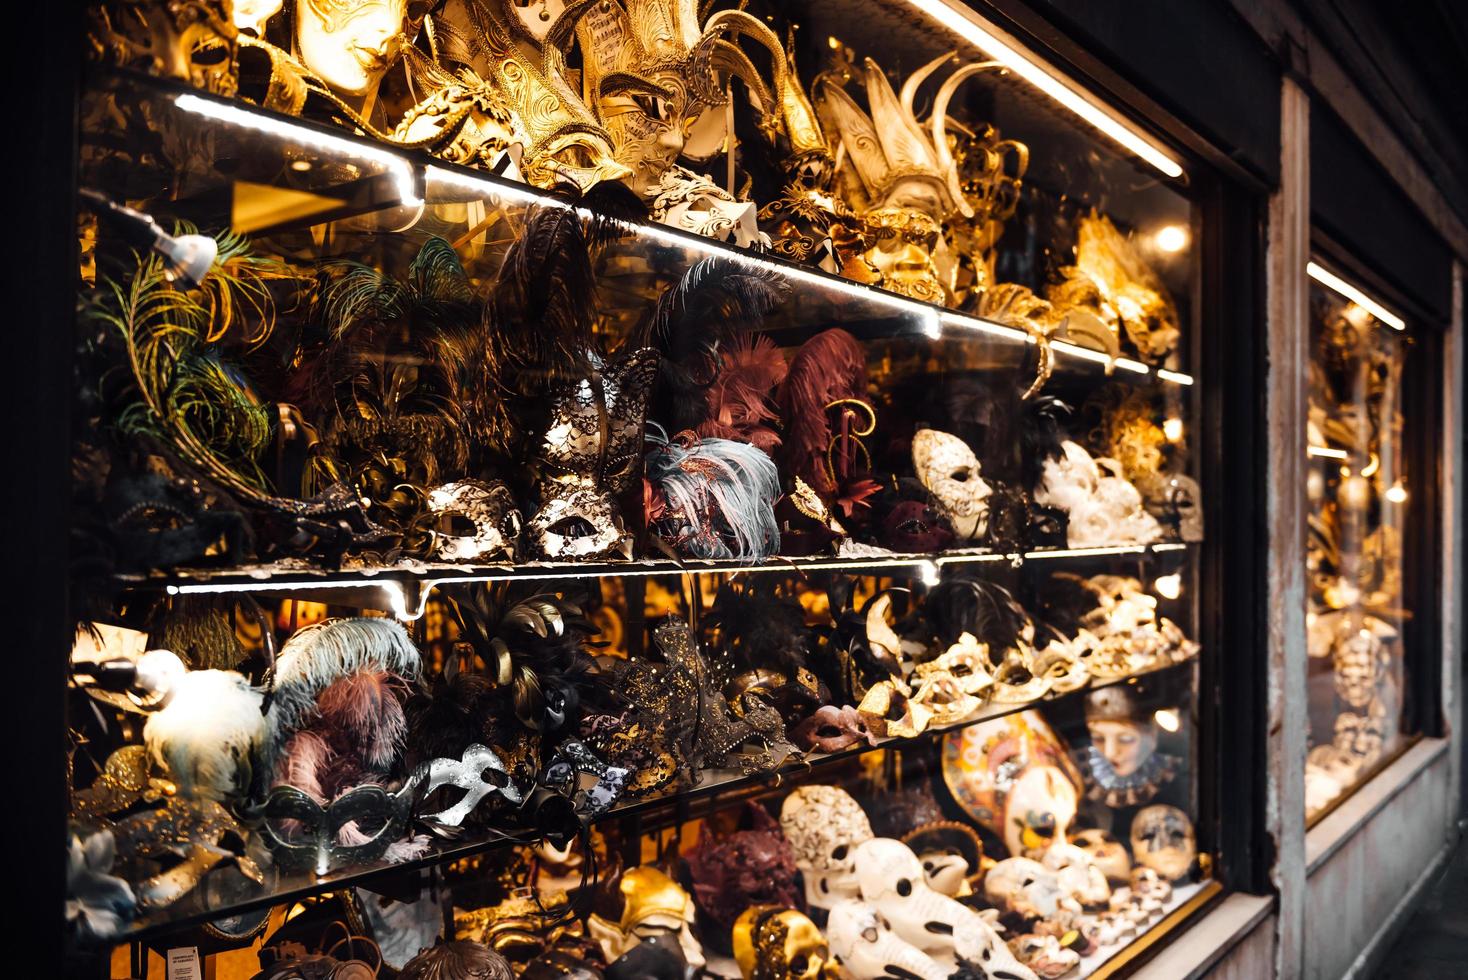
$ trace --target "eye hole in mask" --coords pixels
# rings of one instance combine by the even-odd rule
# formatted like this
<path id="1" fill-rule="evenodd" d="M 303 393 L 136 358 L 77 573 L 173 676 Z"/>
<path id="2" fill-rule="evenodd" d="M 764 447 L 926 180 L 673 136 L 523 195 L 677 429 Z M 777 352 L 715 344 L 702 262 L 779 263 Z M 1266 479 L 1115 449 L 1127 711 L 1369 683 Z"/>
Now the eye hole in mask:
<path id="1" fill-rule="evenodd" d="M 557 521 L 548 528 L 548 532 L 569 539 L 595 536 L 596 528 L 587 519 L 577 516 L 567 516 Z"/>

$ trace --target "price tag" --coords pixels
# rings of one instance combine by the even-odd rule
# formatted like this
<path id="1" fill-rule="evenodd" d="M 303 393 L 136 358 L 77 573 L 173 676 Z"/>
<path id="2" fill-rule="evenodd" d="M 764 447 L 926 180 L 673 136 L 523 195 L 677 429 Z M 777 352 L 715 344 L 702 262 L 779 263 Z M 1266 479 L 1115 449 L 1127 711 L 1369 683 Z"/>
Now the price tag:
<path id="1" fill-rule="evenodd" d="M 167 953 L 167 980 L 203 980 L 203 973 L 201 969 L 197 947 L 170 948 Z"/>

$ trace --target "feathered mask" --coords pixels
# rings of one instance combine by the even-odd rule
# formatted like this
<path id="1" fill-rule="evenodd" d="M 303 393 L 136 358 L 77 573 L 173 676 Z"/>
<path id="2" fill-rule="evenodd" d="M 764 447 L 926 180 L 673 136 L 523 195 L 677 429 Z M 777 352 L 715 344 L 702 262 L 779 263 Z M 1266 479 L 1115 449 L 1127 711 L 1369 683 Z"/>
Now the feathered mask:
<path id="1" fill-rule="evenodd" d="M 858 340 L 840 328 L 831 328 L 811 338 L 796 353 L 778 393 L 778 401 L 787 425 L 782 453 L 787 468 L 824 496 L 834 494 L 840 484 L 849 475 L 856 456 L 865 454 L 856 437 L 870 434 L 875 418 L 865 400 L 867 379 L 865 355 Z M 851 408 L 864 407 L 866 418 L 849 419 L 843 411 L 840 431 L 833 431 L 831 410 L 844 405 Z M 838 450 L 845 466 L 838 468 Z"/>
<path id="2" fill-rule="evenodd" d="M 780 492 L 777 466 L 763 451 L 751 445 L 724 439 L 698 439 L 688 432 L 670 440 L 660 431 L 648 433 L 646 464 L 647 496 L 647 522 L 654 532 L 679 552 L 697 558 L 734 558 L 760 561 L 779 550 L 779 533 L 773 506 Z"/>

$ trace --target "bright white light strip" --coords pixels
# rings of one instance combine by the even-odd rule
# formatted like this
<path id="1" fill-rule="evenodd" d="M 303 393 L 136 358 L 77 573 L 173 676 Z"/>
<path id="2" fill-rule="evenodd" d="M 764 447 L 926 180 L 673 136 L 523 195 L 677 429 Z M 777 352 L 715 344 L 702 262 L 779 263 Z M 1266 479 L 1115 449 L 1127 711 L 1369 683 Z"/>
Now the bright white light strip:
<path id="1" fill-rule="evenodd" d="M 1158 368 L 1155 373 L 1159 379 L 1173 382 L 1178 384 L 1190 386 L 1194 384 L 1194 380 L 1193 376 L 1163 368 Z"/>
<path id="2" fill-rule="evenodd" d="M 839 292 L 859 300 L 883 304 L 917 320 L 923 333 L 934 338 L 940 336 L 941 326 L 937 309 L 845 280 L 812 272 L 797 266 L 773 263 L 711 239 L 678 234 L 659 225 L 618 222 L 632 233 L 655 240 L 675 248 L 700 251 L 764 271 L 773 271 L 782 276 L 823 290 Z M 492 197 L 507 197 L 528 203 L 565 208 L 573 207 L 561 200 L 528 189 L 514 188 L 430 165 L 426 168 L 428 178 Z M 606 217 L 584 208 L 574 208 L 583 219 L 600 219 Z"/>
<path id="3" fill-rule="evenodd" d="M 943 0 L 907 0 L 911 4 L 984 52 L 986 56 L 1000 63 L 1113 140 L 1170 178 L 1182 177 L 1183 167 L 1142 135 L 1019 51 Z"/>
<path id="4" fill-rule="evenodd" d="M 400 204 L 417 205 L 423 203 L 416 193 L 413 169 L 409 162 L 395 153 L 343 137 L 322 133 L 304 126 L 232 105 L 219 103 L 190 94 L 182 94 L 175 97 L 175 104 L 179 109 L 223 122 L 286 139 L 328 152 L 369 160 L 382 166 L 391 172 L 398 189 Z"/>
<path id="5" fill-rule="evenodd" d="M 422 617 L 432 590 L 441 585 L 482 583 L 492 581 L 540 581 L 573 580 L 585 577 L 650 577 L 686 574 L 732 574 L 821 570 L 840 570 L 858 572 L 868 569 L 914 567 L 926 584 L 936 583 L 941 566 L 951 564 L 1065 557 L 1142 554 L 1149 546 L 1125 546 L 1046 550 L 1023 553 L 977 553 L 969 555 L 942 555 L 935 558 L 895 556 L 888 558 L 805 561 L 770 561 L 759 565 L 679 567 L 673 564 L 649 568 L 618 568 L 594 572 L 578 572 L 569 567 L 564 570 L 523 573 L 511 571 L 420 579 L 417 609 L 407 609 L 407 593 L 400 581 L 388 578 L 378 581 L 366 578 L 346 581 L 310 580 L 287 582 L 267 580 L 231 583 L 190 583 L 166 585 L 168 595 L 262 592 L 302 592 L 332 589 L 380 589 L 386 594 L 395 618 L 412 621 Z M 1155 551 L 1184 550 L 1187 544 L 1167 543 L 1150 546 Z"/>
<path id="6" fill-rule="evenodd" d="M 1146 374 L 1150 373 L 1148 366 L 1136 360 L 1125 358 L 1117 358 L 1114 362 L 1115 366 L 1124 370 L 1130 371 L 1135 373 Z"/>
<path id="7" fill-rule="evenodd" d="M 1026 331 L 987 320 L 948 312 L 944 312 L 941 316 L 942 322 L 972 330 L 988 333 L 1008 340 L 1036 344 L 1036 339 Z"/>
<path id="8" fill-rule="evenodd" d="M 1063 341 L 1051 341 L 1051 347 L 1056 351 L 1104 365 L 1109 363 L 1110 359 L 1106 353 Z"/>
<path id="9" fill-rule="evenodd" d="M 1347 451 L 1326 447 L 1316 446 L 1310 445 L 1307 449 L 1308 456 L 1321 457 L 1342 460 L 1350 459 Z"/>
<path id="10" fill-rule="evenodd" d="M 1377 319 L 1399 331 L 1405 330 L 1407 324 L 1401 317 L 1392 312 L 1354 285 L 1312 261 L 1307 264 L 1307 273 L 1311 278 L 1351 300 L 1369 312 Z"/>

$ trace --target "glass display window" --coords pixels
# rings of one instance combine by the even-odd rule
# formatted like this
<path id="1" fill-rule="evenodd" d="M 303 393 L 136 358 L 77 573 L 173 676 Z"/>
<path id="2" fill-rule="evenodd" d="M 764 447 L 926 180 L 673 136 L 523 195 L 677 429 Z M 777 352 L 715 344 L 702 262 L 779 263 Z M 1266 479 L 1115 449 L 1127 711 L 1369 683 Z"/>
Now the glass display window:
<path id="1" fill-rule="evenodd" d="M 1418 572 L 1423 505 L 1417 502 L 1430 473 L 1428 458 L 1411 435 L 1425 404 L 1412 383 L 1424 367 L 1424 338 L 1409 322 L 1323 262 L 1311 262 L 1308 272 L 1311 279 L 1308 447 L 1309 540 L 1306 553 L 1309 606 L 1307 614 L 1309 739 L 1306 773 L 1307 819 L 1316 820 L 1403 751 L 1413 738 L 1412 620 L 1423 596 Z"/>
<path id="2" fill-rule="evenodd" d="M 947 977 L 971 960 L 1020 978 L 1107 975 L 1222 893 L 1200 661 L 1215 655 L 1202 478 L 1217 431 L 1202 425 L 1205 212 L 1178 154 L 952 5 L 886 3 L 714 5 L 455 2 L 438 6 L 302 2 L 204 18 L 176 35 L 100 15 L 81 117 L 75 484 L 78 543 L 71 721 L 76 948 L 111 949 L 114 976 L 185 945 L 261 977 L 346 959 L 407 971 L 453 961 L 505 976 L 826 975 Z"/>

